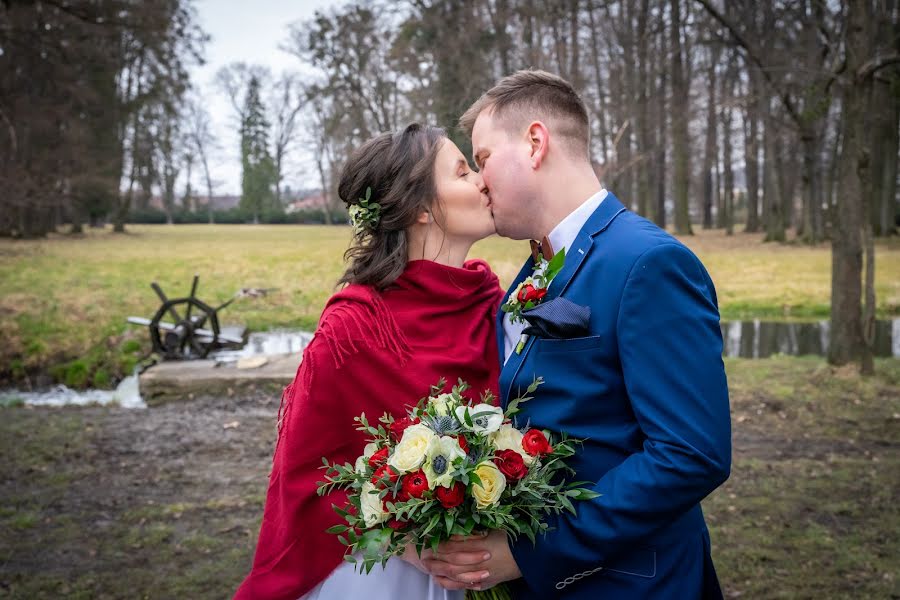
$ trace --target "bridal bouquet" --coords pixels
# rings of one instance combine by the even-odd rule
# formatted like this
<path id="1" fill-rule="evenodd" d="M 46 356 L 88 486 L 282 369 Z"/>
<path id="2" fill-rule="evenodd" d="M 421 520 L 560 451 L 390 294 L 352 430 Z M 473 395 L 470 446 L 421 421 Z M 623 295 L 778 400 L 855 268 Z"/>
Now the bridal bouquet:
<path id="1" fill-rule="evenodd" d="M 427 547 L 434 548 L 454 535 L 467 536 L 478 530 L 502 529 L 515 539 L 522 534 L 534 542 L 536 535 L 549 530 L 544 517 L 564 511 L 576 512 L 572 501 L 594 498 L 597 494 L 583 487 L 586 482 L 567 482 L 564 477 L 573 473 L 563 460 L 573 455 L 576 442 L 563 436 L 554 442 L 546 431 L 517 427 L 514 417 L 543 381 L 538 377 L 522 396 L 510 402 L 505 412 L 493 404 L 493 396 L 487 391 L 476 404 L 462 395 L 470 388 L 462 379 L 446 394 L 444 380 L 431 388 L 431 393 L 399 420 L 384 414 L 377 425 L 370 424 L 364 414 L 355 418 L 359 430 L 367 432 L 371 440 L 355 464 L 331 464 L 324 458 L 325 482 L 319 482 L 318 493 L 323 496 L 338 488 L 349 491 L 347 506 L 334 508 L 347 522 L 328 529 L 348 548 L 344 559 L 370 572 L 376 562 L 384 565 L 391 556 L 402 554 L 409 543 L 420 553 Z"/>

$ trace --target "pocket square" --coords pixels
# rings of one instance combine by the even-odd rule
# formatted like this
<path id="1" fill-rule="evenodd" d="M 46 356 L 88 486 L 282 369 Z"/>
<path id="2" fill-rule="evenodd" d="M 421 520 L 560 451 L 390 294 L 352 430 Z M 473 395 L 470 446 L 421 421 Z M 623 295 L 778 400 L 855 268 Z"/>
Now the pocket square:
<path id="1" fill-rule="evenodd" d="M 530 325 L 524 329 L 523 334 L 546 338 L 561 339 L 589 336 L 589 324 L 591 311 L 589 307 L 576 304 L 562 297 L 558 297 L 545 303 L 540 304 L 530 309 L 522 311 L 522 316 Z"/>

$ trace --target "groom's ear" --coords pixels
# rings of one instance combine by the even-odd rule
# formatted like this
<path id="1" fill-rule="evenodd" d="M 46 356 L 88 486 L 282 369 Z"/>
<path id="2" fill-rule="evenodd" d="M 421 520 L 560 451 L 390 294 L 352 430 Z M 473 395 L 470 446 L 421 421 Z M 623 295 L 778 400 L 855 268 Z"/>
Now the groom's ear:
<path id="1" fill-rule="evenodd" d="M 539 169 L 546 156 L 549 146 L 549 132 L 545 124 L 540 121 L 534 121 L 529 126 L 527 133 L 527 140 L 530 146 L 530 154 L 531 166 L 533 170 Z"/>

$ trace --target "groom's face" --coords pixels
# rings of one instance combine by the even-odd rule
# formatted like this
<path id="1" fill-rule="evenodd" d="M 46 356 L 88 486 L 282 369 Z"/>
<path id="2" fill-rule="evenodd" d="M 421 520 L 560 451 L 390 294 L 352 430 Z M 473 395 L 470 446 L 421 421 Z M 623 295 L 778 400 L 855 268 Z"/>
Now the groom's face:
<path id="1" fill-rule="evenodd" d="M 510 134 L 508 126 L 494 118 L 486 108 L 476 119 L 472 133 L 473 158 L 482 176 L 490 198 L 492 212 L 498 234 L 515 239 L 527 239 L 534 236 L 532 223 L 534 211 L 534 174 L 529 161 L 531 149 L 525 138 Z"/>

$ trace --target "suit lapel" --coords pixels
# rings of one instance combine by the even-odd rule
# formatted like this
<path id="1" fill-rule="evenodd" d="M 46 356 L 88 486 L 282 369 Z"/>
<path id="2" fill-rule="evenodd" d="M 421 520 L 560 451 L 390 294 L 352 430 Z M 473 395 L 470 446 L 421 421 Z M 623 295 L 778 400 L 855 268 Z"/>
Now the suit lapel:
<path id="1" fill-rule="evenodd" d="M 600 205 L 589 218 L 576 237 L 571 248 L 566 248 L 566 259 L 562 269 L 550 284 L 545 302 L 562 295 L 572 281 L 594 246 L 594 237 L 603 232 L 617 216 L 627 210 L 612 193 L 608 193 Z M 505 407 L 510 398 L 512 385 L 528 354 L 534 343 L 533 335 L 527 341 L 521 353 L 512 355 L 502 367 L 500 381 L 501 405 Z M 507 296 L 523 279 L 532 273 L 534 262 L 530 257 L 508 291 Z M 502 352 L 504 339 L 502 330 L 504 313 L 499 310 L 498 325 L 498 346 Z"/>
<path id="2" fill-rule="evenodd" d="M 551 299 L 562 295 L 573 279 L 591 251 L 594 243 L 594 237 L 602 233 L 617 216 L 626 210 L 619 200 L 611 193 L 607 193 L 607 195 L 596 210 L 588 219 L 577 235 L 571 247 L 566 249 L 566 258 L 564 266 L 550 285 L 546 299 Z"/>

